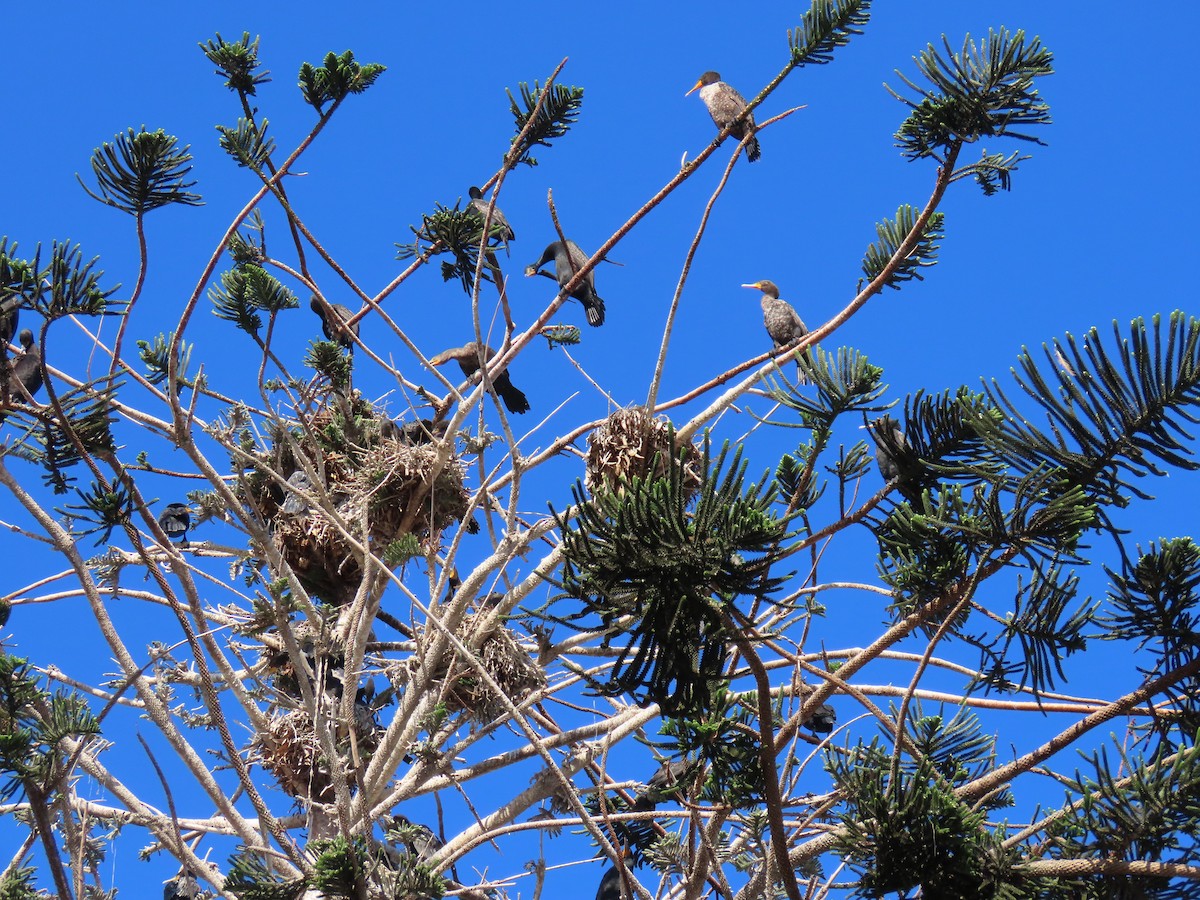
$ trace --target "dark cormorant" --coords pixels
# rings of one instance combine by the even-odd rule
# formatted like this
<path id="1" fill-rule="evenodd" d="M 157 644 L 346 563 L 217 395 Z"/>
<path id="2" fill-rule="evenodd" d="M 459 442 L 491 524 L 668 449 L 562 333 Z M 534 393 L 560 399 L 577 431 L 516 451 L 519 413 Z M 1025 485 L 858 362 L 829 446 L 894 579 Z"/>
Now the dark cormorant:
<path id="1" fill-rule="evenodd" d="M 12 296 L 0 303 L 0 345 L 6 350 L 8 345 L 16 334 L 18 325 L 20 309 L 19 305 L 20 297 Z"/>
<path id="2" fill-rule="evenodd" d="M 169 541 L 178 539 L 179 546 L 186 548 L 188 544 L 187 535 L 191 525 L 191 518 L 190 511 L 187 505 L 180 503 L 171 503 L 163 510 L 158 519 L 158 523 Z"/>
<path id="3" fill-rule="evenodd" d="M 479 344 L 473 341 L 461 347 L 449 349 L 438 354 L 430 359 L 431 365 L 440 366 L 451 360 L 457 361 L 464 375 L 469 378 L 480 370 L 479 354 Z M 525 395 L 513 385 L 507 370 L 495 374 L 489 373 L 496 392 L 502 399 L 507 410 L 511 413 L 523 414 L 529 410 L 530 406 Z M 496 353 L 493 349 L 485 346 L 485 360 L 491 360 Z"/>
<path id="4" fill-rule="evenodd" d="M 633 811 L 643 812 L 655 809 L 658 803 L 665 799 L 664 792 L 675 787 L 678 783 L 696 764 L 687 760 L 679 760 L 672 762 L 664 762 L 647 783 L 647 789 L 637 796 L 632 807 Z"/>
<path id="5" fill-rule="evenodd" d="M 836 722 L 837 716 L 835 708 L 827 703 L 822 703 L 811 716 L 802 725 L 817 734 L 827 734 L 831 733 Z"/>
<path id="6" fill-rule="evenodd" d="M 507 253 L 508 242 L 515 240 L 515 234 L 508 221 L 498 206 L 493 208 L 490 223 L 491 236 L 498 238 L 499 243 L 504 244 Z M 483 199 L 483 192 L 476 186 L 469 187 L 470 207 L 476 211 L 482 219 L 486 221 L 489 204 L 487 200 Z"/>
<path id="7" fill-rule="evenodd" d="M 587 261 L 588 257 L 577 244 L 569 240 L 564 244 L 560 241 L 553 242 L 546 247 L 540 259 L 534 264 L 527 267 L 524 274 L 528 277 L 538 274 L 556 278 L 560 288 L 566 285 Z M 588 324 L 594 326 L 602 326 L 605 316 L 605 303 L 595 291 L 594 270 L 586 275 L 582 283 L 570 295 L 579 300 L 584 307 Z M 555 263 L 555 273 L 552 277 L 546 272 L 540 271 L 541 267 L 553 259 Z"/>
<path id="8" fill-rule="evenodd" d="M 713 71 L 706 71 L 687 94 L 699 89 L 699 96 L 706 106 L 718 130 L 722 130 L 734 122 L 747 106 L 746 101 L 737 90 L 720 80 L 720 75 Z M 749 134 L 750 138 L 747 144 L 747 157 L 750 162 L 756 161 L 760 156 L 759 142 L 755 136 L 756 126 L 752 114 L 730 130 L 730 135 L 740 142 Z"/>
<path id="9" fill-rule="evenodd" d="M 741 286 L 756 289 L 762 291 L 761 304 L 764 324 L 777 349 L 792 343 L 807 334 L 808 330 L 794 308 L 786 301 L 779 299 L 779 289 L 771 280 L 762 280 Z"/>
<path id="10" fill-rule="evenodd" d="M 10 395 L 13 400 L 24 401 L 33 397 L 40 389 L 43 383 L 42 360 L 41 350 L 34 342 L 33 332 L 29 329 L 24 329 L 20 332 L 19 341 L 24 349 L 24 354 L 13 363 L 12 375 L 15 383 L 10 385 Z M 21 385 L 25 391 L 24 396 L 17 385 Z"/>
<path id="11" fill-rule="evenodd" d="M 881 475 L 886 482 L 897 481 L 897 487 L 903 497 L 914 505 L 920 503 L 924 489 L 937 489 L 937 479 L 931 476 L 910 444 L 895 419 L 888 414 L 866 424 L 876 445 L 876 462 Z"/>
<path id="12" fill-rule="evenodd" d="M 405 845 L 409 853 L 416 855 L 421 860 L 427 860 L 437 853 L 444 845 L 443 841 L 427 826 L 419 823 L 415 823 L 402 814 L 393 814 L 388 831 L 398 832 L 397 838 Z"/>
<path id="13" fill-rule="evenodd" d="M 163 896 L 165 900 L 196 900 L 200 895 L 200 888 L 195 877 L 188 873 L 183 873 L 165 882 Z"/>
<path id="14" fill-rule="evenodd" d="M 328 302 L 314 294 L 310 301 L 310 308 L 317 313 L 321 320 L 323 333 L 327 340 L 334 341 L 341 346 L 353 350 L 354 340 L 359 334 L 359 322 L 348 327 L 344 324 L 353 317 L 354 313 L 345 305 Z M 332 322 L 330 316 L 336 317 Z"/>

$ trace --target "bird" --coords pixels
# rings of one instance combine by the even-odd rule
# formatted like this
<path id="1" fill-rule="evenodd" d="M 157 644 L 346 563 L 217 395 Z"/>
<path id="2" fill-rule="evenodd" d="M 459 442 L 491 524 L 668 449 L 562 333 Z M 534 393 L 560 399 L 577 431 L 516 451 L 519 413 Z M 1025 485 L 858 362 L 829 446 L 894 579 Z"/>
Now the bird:
<path id="1" fill-rule="evenodd" d="M 296 491 L 311 493 L 313 487 L 311 481 L 303 470 L 297 470 L 288 477 L 287 484 L 290 489 L 287 494 L 281 506 L 282 514 L 289 516 L 299 516 L 309 511 L 309 505 Z"/>
<path id="2" fill-rule="evenodd" d="M 677 792 L 672 790 L 695 764 L 684 759 L 671 762 L 664 762 L 648 781 L 646 790 L 637 796 L 632 807 L 633 811 L 644 812 L 653 810 L 661 800 Z"/>
<path id="3" fill-rule="evenodd" d="M 19 340 L 25 351 L 13 364 L 12 372 L 14 380 L 24 389 L 24 395 L 15 383 L 10 385 L 10 395 L 13 400 L 31 399 L 40 389 L 43 383 L 42 360 L 41 350 L 34 342 L 33 332 L 29 329 L 24 329 L 20 332 Z"/>
<path id="4" fill-rule="evenodd" d="M 20 298 L 16 296 L 12 296 L 0 303 L 0 349 L 6 350 L 8 345 L 12 340 L 17 331 L 20 308 L 19 304 Z"/>
<path id="5" fill-rule="evenodd" d="M 937 481 L 927 471 L 896 421 L 889 415 L 885 415 L 864 425 L 869 430 L 876 445 L 876 462 L 881 475 L 887 483 L 896 481 L 898 490 L 905 499 L 914 504 L 919 503 L 925 488 L 936 489 Z"/>
<path id="6" fill-rule="evenodd" d="M 440 366 L 451 360 L 457 361 L 464 376 L 470 378 L 480 369 L 479 354 L 479 343 L 472 341 L 463 346 L 443 351 L 430 359 L 431 365 Z M 513 385 L 507 370 L 494 374 L 490 373 L 492 383 L 497 393 L 503 401 L 506 409 L 511 413 L 522 414 L 530 410 L 530 406 L 525 394 Z M 495 352 L 492 348 L 484 346 L 485 360 L 494 358 Z"/>
<path id="7" fill-rule="evenodd" d="M 837 716 L 835 708 L 827 703 L 822 703 L 815 711 L 811 717 L 803 722 L 803 726 L 818 734 L 827 734 L 831 733 L 836 722 Z"/>
<path id="8" fill-rule="evenodd" d="M 719 132 L 732 124 L 745 109 L 748 104 L 738 91 L 721 80 L 719 74 L 714 71 L 707 71 L 701 75 L 697 82 L 685 95 L 689 95 L 698 88 L 700 99 L 704 102 Z M 752 113 L 731 129 L 729 133 L 740 142 L 749 134 L 750 139 L 747 144 L 747 157 L 750 162 L 758 160 L 760 156 L 759 143 L 755 135 L 756 127 Z"/>
<path id="9" fill-rule="evenodd" d="M 808 333 L 807 327 L 790 303 L 779 298 L 779 287 L 771 280 L 761 280 L 756 282 L 742 285 L 742 287 L 757 289 L 762 292 L 761 301 L 764 325 L 777 350 L 798 340 Z M 806 380 L 798 359 L 797 367 L 800 372 L 801 382 Z"/>
<path id="10" fill-rule="evenodd" d="M 158 519 L 159 525 L 169 540 L 177 539 L 180 547 L 188 547 L 187 535 L 191 525 L 191 516 L 189 508 L 183 503 L 171 503 L 163 510 Z"/>
<path id="11" fill-rule="evenodd" d="M 334 341 L 343 347 L 353 350 L 354 340 L 359 334 L 359 322 L 349 326 L 345 325 L 355 314 L 345 305 L 327 302 L 314 293 L 310 301 L 310 307 L 317 313 L 321 320 L 323 333 L 327 340 Z M 331 322 L 330 315 L 336 316 L 336 320 Z"/>
<path id="12" fill-rule="evenodd" d="M 496 205 L 492 210 L 490 225 L 490 235 L 499 239 L 499 243 L 503 244 L 507 253 L 508 247 L 508 242 L 515 240 L 515 234 L 504 214 Z M 483 193 L 477 186 L 471 186 L 468 192 L 470 199 L 470 208 L 476 211 L 483 220 L 487 222 L 487 215 L 489 204 L 487 200 L 483 199 Z"/>
<path id="13" fill-rule="evenodd" d="M 402 814 L 394 814 L 387 829 L 398 842 L 404 844 L 409 852 L 415 855 L 422 861 L 428 860 L 444 846 L 444 842 L 427 826 L 419 823 L 415 823 Z"/>
<path id="14" fill-rule="evenodd" d="M 525 276 L 530 277 L 537 274 L 555 278 L 560 288 L 564 287 L 587 261 L 588 255 L 573 241 L 567 240 L 565 244 L 561 241 L 554 241 L 546 247 L 540 259 L 525 269 Z M 571 296 L 579 300 L 584 308 L 588 324 L 597 327 L 603 324 L 605 316 L 605 303 L 596 292 L 594 282 L 594 271 L 587 274 L 580 285 L 573 290 Z M 555 263 L 555 274 L 551 277 L 548 272 L 541 271 L 541 267 L 553 259 Z"/>
<path id="15" fill-rule="evenodd" d="M 183 873 L 165 882 L 163 896 L 164 900 L 197 900 L 200 894 L 200 887 L 194 876 L 190 873 Z"/>

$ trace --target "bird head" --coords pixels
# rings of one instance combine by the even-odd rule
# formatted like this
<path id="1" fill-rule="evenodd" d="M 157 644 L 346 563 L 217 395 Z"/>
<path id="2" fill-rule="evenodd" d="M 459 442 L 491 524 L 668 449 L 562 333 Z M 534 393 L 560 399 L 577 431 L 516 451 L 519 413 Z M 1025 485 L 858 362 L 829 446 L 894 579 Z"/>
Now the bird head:
<path id="1" fill-rule="evenodd" d="M 758 289 L 771 298 L 779 298 L 779 289 L 775 283 L 769 280 L 761 280 L 753 283 L 744 284 L 740 285 L 744 288 Z"/>
<path id="2" fill-rule="evenodd" d="M 685 95 L 686 96 L 699 89 L 705 86 L 716 83 L 720 81 L 720 76 L 717 72 L 709 70 L 702 74 L 696 83 Z"/>
<path id="3" fill-rule="evenodd" d="M 483 199 L 483 193 L 479 187 L 475 186 L 471 186 L 468 191 L 468 196 L 472 199 Z"/>

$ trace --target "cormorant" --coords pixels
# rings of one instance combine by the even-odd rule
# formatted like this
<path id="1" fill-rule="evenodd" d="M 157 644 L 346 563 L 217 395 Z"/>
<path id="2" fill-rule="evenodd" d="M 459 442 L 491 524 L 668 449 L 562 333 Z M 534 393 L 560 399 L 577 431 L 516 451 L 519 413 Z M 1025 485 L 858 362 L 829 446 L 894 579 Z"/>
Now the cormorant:
<path id="1" fill-rule="evenodd" d="M 431 365 L 440 366 L 453 359 L 457 361 L 464 375 L 469 378 L 480 370 L 478 342 L 472 341 L 463 346 L 443 351 L 430 359 Z M 525 395 L 513 385 L 507 370 L 491 375 L 492 383 L 497 393 L 502 399 L 507 410 L 511 413 L 523 414 L 529 410 L 530 406 Z M 486 360 L 492 359 L 496 353 L 493 349 L 485 346 L 484 351 Z"/>
<path id="2" fill-rule="evenodd" d="M 444 845 L 443 841 L 427 826 L 419 823 L 415 823 L 402 814 L 393 814 L 388 831 L 400 832 L 397 836 L 401 843 L 405 845 L 409 853 L 413 854 L 423 861 L 427 860 L 437 853 Z"/>
<path id="3" fill-rule="evenodd" d="M 334 341 L 341 346 L 353 350 L 354 340 L 359 334 L 359 323 L 355 322 L 352 326 L 348 327 L 344 324 L 353 317 L 354 313 L 345 305 L 327 302 L 314 293 L 310 301 L 310 308 L 317 313 L 321 320 L 323 333 L 327 340 Z M 331 322 L 330 315 L 336 316 L 335 321 Z"/>
<path id="4" fill-rule="evenodd" d="M 779 289 L 771 280 L 761 280 L 755 283 L 743 284 L 742 287 L 762 290 L 761 304 L 764 324 L 777 350 L 797 340 L 807 334 L 808 330 L 794 308 L 787 301 L 779 299 Z"/>
<path id="5" fill-rule="evenodd" d="M 827 734 L 831 733 L 836 722 L 837 716 L 835 708 L 827 703 L 822 703 L 811 716 L 802 725 L 817 734 Z"/>
<path id="6" fill-rule="evenodd" d="M 20 332 L 19 341 L 24 349 L 24 354 L 15 361 L 12 369 L 13 379 L 21 385 L 30 400 L 39 391 L 43 383 L 42 362 L 41 350 L 34 342 L 33 332 L 29 329 L 24 329 Z M 14 384 L 10 384 L 10 397 L 23 402 L 27 399 Z"/>
<path id="7" fill-rule="evenodd" d="M 936 489 L 938 483 L 925 468 L 897 423 L 890 415 L 885 415 L 866 424 L 876 445 L 876 462 L 881 475 L 886 482 L 897 481 L 897 488 L 905 499 L 914 504 L 920 503 L 924 488 Z"/>
<path id="8" fill-rule="evenodd" d="M 309 511 L 309 504 L 300 496 L 296 492 L 297 490 L 311 493 L 313 487 L 311 481 L 303 470 L 296 470 L 287 480 L 287 484 L 292 490 L 288 491 L 281 508 L 284 515 L 291 516 L 303 515 Z"/>
<path id="9" fill-rule="evenodd" d="M 643 812 L 650 811 L 656 808 L 657 803 L 665 799 L 664 792 L 676 786 L 680 780 L 696 765 L 692 762 L 682 759 L 672 762 L 664 762 L 647 783 L 647 789 L 637 796 L 632 807 L 632 811 Z"/>
<path id="10" fill-rule="evenodd" d="M 159 525 L 169 540 L 179 539 L 179 546 L 184 548 L 188 547 L 187 535 L 191 525 L 191 517 L 189 508 L 184 503 L 170 503 L 158 517 Z"/>
<path id="11" fill-rule="evenodd" d="M 20 297 L 12 296 L 0 303 L 0 341 L 5 350 L 17 332 L 20 308 Z"/>
<path id="12" fill-rule="evenodd" d="M 490 223 L 491 236 L 498 238 L 499 242 L 504 245 L 507 253 L 508 247 L 508 242 L 515 240 L 515 234 L 508 221 L 498 206 L 493 208 Z M 476 211 L 482 219 L 486 221 L 489 204 L 487 200 L 483 199 L 483 193 L 477 186 L 471 186 L 468 192 L 470 199 L 470 207 Z"/>
<path id="13" fill-rule="evenodd" d="M 164 900 L 197 900 L 200 894 L 200 888 L 195 877 L 188 873 L 183 873 L 171 879 L 164 883 L 164 890 L 163 894 Z"/>
<path id="14" fill-rule="evenodd" d="M 427 418 L 422 418 L 411 422 L 406 422 L 399 429 L 401 441 L 411 445 L 418 445 L 430 443 L 445 436 L 449 422 L 442 420 L 436 422 Z"/>
<path id="15" fill-rule="evenodd" d="M 527 277 L 539 274 L 556 278 L 560 288 L 566 285 L 586 262 L 589 256 L 573 241 L 567 240 L 565 245 L 560 241 L 553 242 L 547 246 L 539 260 L 526 268 L 525 273 Z M 595 291 L 593 270 L 586 275 L 582 283 L 570 295 L 579 300 L 584 307 L 588 324 L 594 326 L 602 326 L 605 316 L 605 303 Z M 555 263 L 555 275 L 550 276 L 548 272 L 541 272 L 541 267 L 553 259 Z"/>
<path id="16" fill-rule="evenodd" d="M 734 122 L 747 106 L 746 101 L 737 90 L 720 80 L 720 75 L 713 71 L 706 71 L 686 94 L 689 95 L 698 89 L 700 98 L 706 106 L 718 130 L 722 130 Z M 756 127 L 752 114 L 730 130 L 730 135 L 740 142 L 749 134 L 750 138 L 747 144 L 747 157 L 750 162 L 756 161 L 760 156 L 760 147 L 755 135 Z"/>

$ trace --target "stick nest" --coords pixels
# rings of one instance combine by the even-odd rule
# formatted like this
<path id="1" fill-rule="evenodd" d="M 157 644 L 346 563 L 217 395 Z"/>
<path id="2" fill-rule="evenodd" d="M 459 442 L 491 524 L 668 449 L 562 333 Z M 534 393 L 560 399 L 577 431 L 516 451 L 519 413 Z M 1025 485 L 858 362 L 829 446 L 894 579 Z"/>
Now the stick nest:
<path id="1" fill-rule="evenodd" d="M 598 490 L 622 491 L 621 482 L 635 477 L 652 480 L 668 477 L 671 456 L 681 453 L 671 421 L 664 417 L 651 418 L 642 406 L 633 406 L 615 411 L 589 438 L 585 482 L 586 489 L 594 495 Z M 700 484 L 701 452 L 689 443 L 683 446 L 684 485 L 688 496 L 693 496 Z"/>

